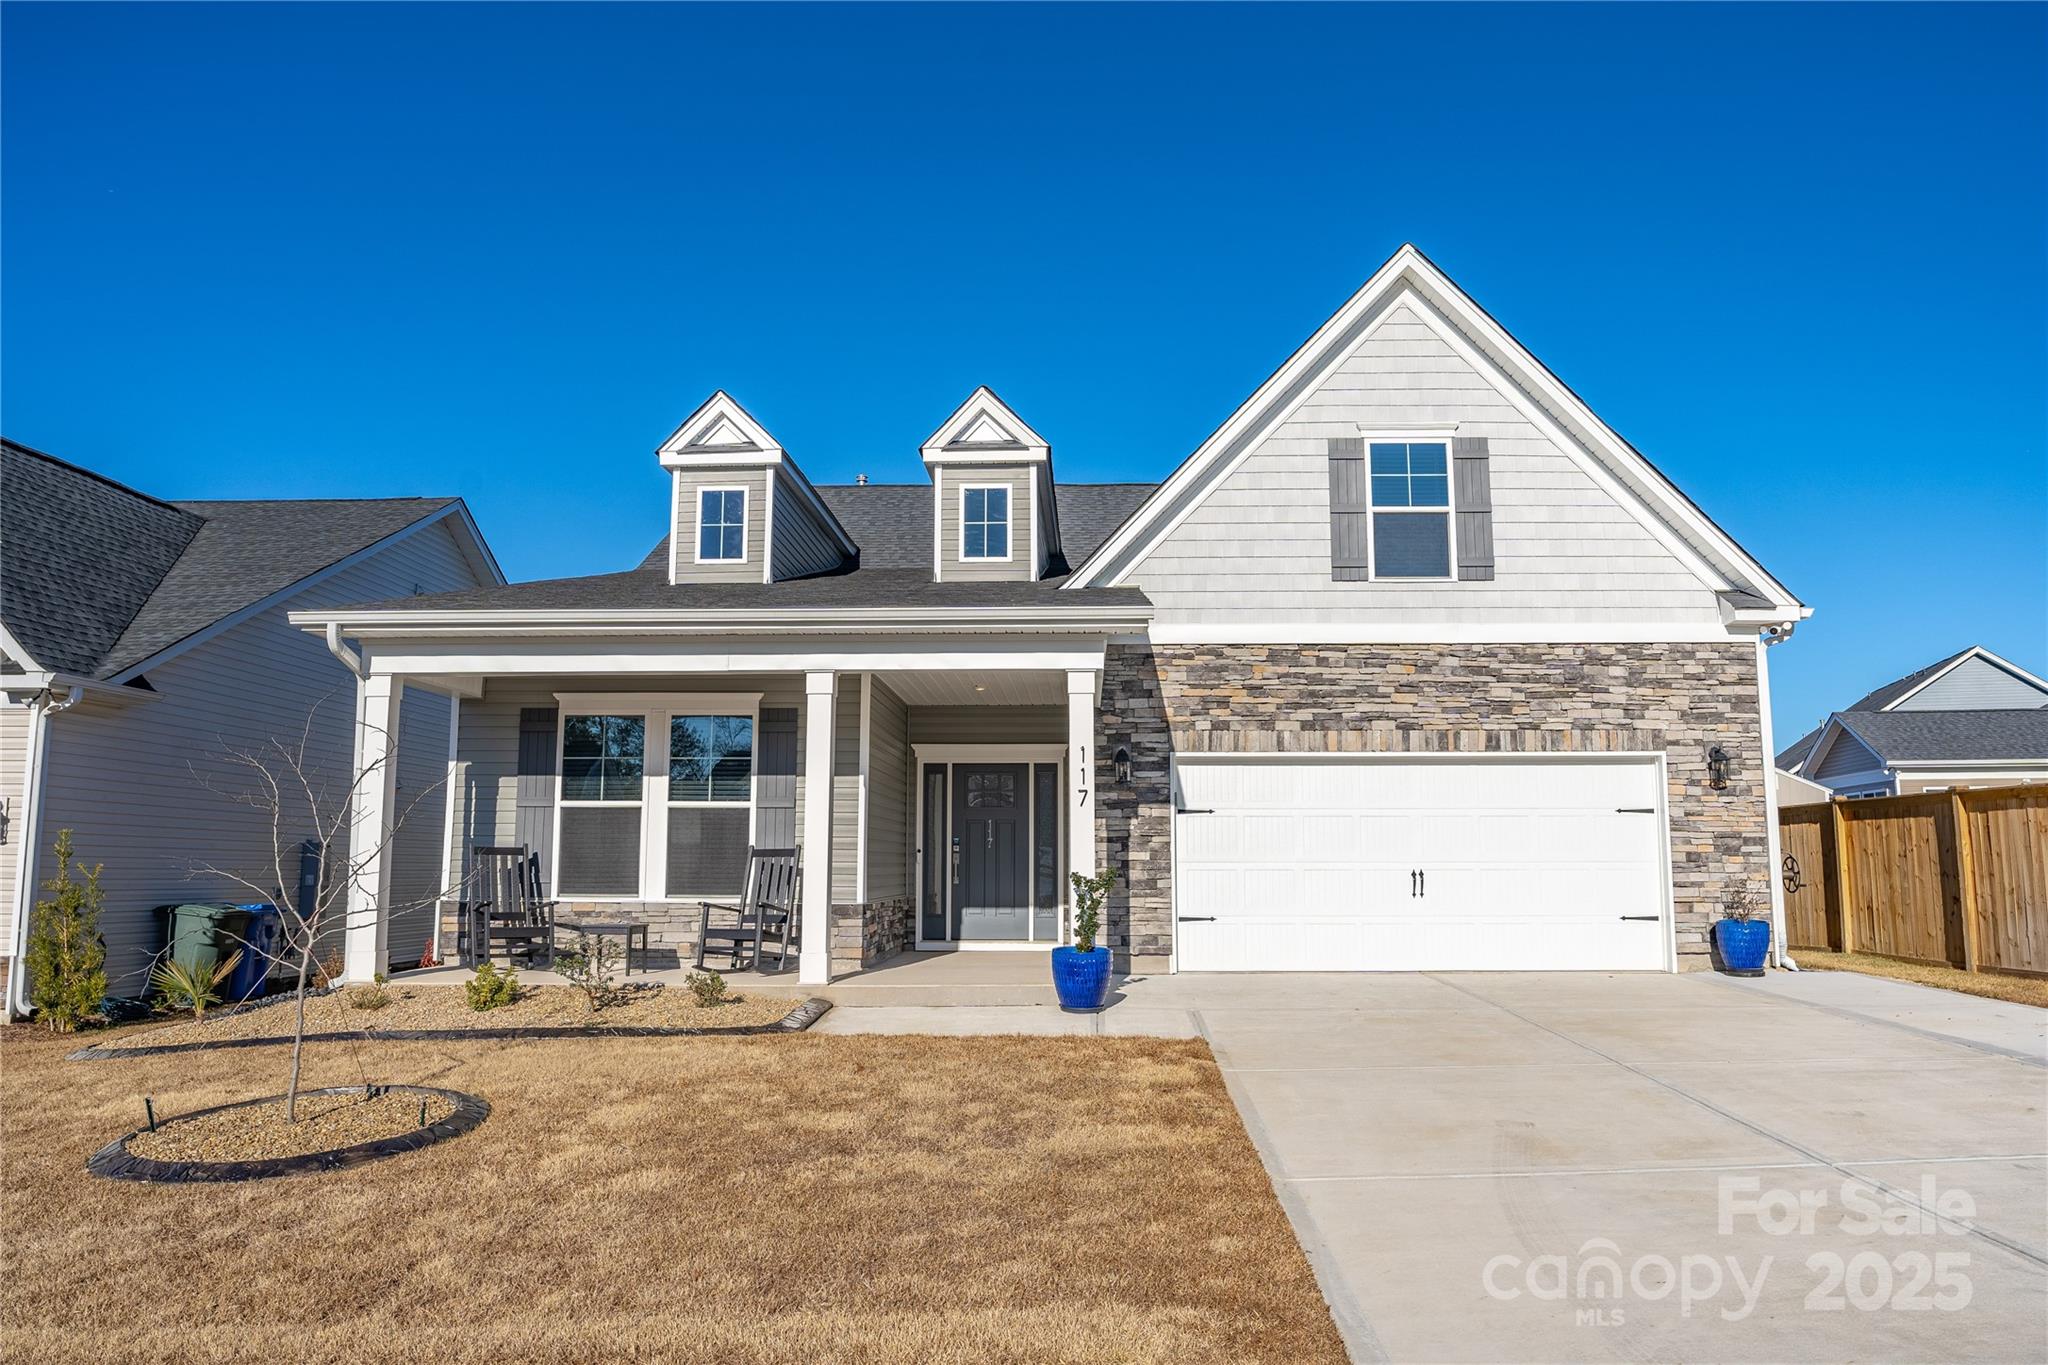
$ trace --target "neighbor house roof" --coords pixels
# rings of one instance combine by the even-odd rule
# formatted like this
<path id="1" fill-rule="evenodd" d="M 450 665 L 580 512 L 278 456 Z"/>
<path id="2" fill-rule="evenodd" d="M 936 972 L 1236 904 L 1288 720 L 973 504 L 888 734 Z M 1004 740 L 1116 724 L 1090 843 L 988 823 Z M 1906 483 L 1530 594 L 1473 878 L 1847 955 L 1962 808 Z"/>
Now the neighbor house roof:
<path id="1" fill-rule="evenodd" d="M 1862 710 L 1839 716 L 1847 728 L 1886 763 L 1943 762 L 2048 761 L 2048 710 L 2003 709 L 1995 710 L 1908 711 L 1887 712 Z"/>
<path id="2" fill-rule="evenodd" d="M 935 581 L 931 573 L 932 489 L 929 484 L 818 485 L 820 495 L 860 549 L 854 563 L 825 573 L 773 582 L 669 582 L 667 540 L 663 538 L 634 569 L 619 573 L 528 582 L 361 605 L 364 610 L 477 611 L 702 611 L 888 609 L 934 610 L 1041 606 L 1056 612 L 1096 607 L 1148 607 L 1148 599 L 1135 587 L 1062 592 L 1068 565 L 1055 561 L 1041 580 Z M 1082 484 L 1056 487 L 1063 542 L 1069 561 L 1088 554 L 1150 492 L 1151 484 Z"/>
<path id="3" fill-rule="evenodd" d="M 459 498 L 166 502 L 14 441 L 0 441 L 0 622 L 38 669 L 89 679 L 111 680 L 214 625 L 406 529 L 461 507 Z"/>
<path id="4" fill-rule="evenodd" d="M 1846 708 L 1850 711 L 1881 711 L 1911 690 L 1919 683 L 1973 652 L 1978 647 L 1972 646 L 1899 678 L 1869 693 Z"/>

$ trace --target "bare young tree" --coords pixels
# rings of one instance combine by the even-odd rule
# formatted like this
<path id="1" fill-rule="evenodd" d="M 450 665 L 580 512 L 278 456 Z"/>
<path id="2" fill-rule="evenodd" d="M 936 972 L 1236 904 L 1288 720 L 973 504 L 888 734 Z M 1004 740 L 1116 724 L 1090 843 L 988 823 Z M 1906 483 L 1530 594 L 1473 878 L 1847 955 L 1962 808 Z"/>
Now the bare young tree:
<path id="1" fill-rule="evenodd" d="M 387 810 L 381 829 L 361 827 L 355 812 L 364 793 L 375 790 L 396 758 L 396 736 L 388 736 L 381 758 L 354 770 L 345 786 L 327 780 L 323 739 L 315 732 L 320 703 L 315 702 L 297 739 L 272 738 L 249 749 L 223 743 L 219 751 L 237 782 L 201 775 L 209 790 L 265 813 L 269 820 L 270 866 L 230 868 L 204 863 L 192 864 L 192 875 L 217 878 L 248 890 L 255 900 L 275 903 L 280 910 L 281 958 L 296 963 L 293 1040 L 286 1103 L 287 1122 L 294 1122 L 302 1068 L 307 992 L 321 936 L 338 925 L 344 931 L 376 918 L 438 902 L 440 893 L 398 905 L 381 899 L 370 876 L 374 867 L 392 856 L 395 840 L 415 811 L 443 785 L 445 777 L 412 794 L 400 809 Z M 321 849 L 320 876 L 300 900 L 286 890 L 299 884 L 300 852 L 309 839 Z M 351 922 L 348 909 L 351 891 L 366 887 L 365 909 Z"/>

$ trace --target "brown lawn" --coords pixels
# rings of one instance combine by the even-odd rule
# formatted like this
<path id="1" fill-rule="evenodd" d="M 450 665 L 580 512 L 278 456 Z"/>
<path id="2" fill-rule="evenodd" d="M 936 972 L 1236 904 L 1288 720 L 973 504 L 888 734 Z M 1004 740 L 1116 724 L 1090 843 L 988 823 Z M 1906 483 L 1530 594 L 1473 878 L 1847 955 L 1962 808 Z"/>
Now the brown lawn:
<path id="1" fill-rule="evenodd" d="M 1135 1039 L 938 1039 L 805 1035 L 763 1038 L 329 1044 L 312 1047 L 307 1084 L 416 1083 L 467 1089 L 491 1101 L 493 1116 L 469 1136 L 352 1172 L 221 1187 L 154 1187 L 96 1180 L 81 1169 L 94 1148 L 138 1125 L 145 1093 L 168 1115 L 278 1090 L 284 1054 L 271 1049 L 64 1063 L 74 1041 L 0 1028 L 0 1359 L 54 1362 L 285 1360 L 396 1361 L 1342 1361 L 1342 1348 L 1306 1263 L 1203 1043 Z"/>
<path id="2" fill-rule="evenodd" d="M 2048 1008 L 2048 979 L 2023 977 L 1986 972 L 1973 973 L 1950 967 L 1918 964 L 1862 953 L 1846 954 L 1810 949 L 1792 949 L 1792 958 L 1802 969 L 1857 972 L 1946 989 L 1977 996 Z"/>

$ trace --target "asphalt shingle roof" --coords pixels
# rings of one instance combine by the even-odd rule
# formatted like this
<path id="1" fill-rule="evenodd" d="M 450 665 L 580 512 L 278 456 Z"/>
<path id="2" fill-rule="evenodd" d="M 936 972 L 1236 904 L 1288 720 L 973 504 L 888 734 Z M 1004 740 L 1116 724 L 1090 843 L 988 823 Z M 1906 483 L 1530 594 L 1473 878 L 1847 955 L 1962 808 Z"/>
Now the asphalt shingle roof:
<path id="1" fill-rule="evenodd" d="M 2031 760 L 2048 759 L 2048 709 L 2005 709 L 1997 710 L 1913 711 L 1884 712 L 1858 711 L 1842 715 L 1844 724 L 1888 763 L 1939 760 L 1962 761 Z"/>
<path id="2" fill-rule="evenodd" d="M 454 498 L 165 502 L 18 443 L 0 440 L 0 621 L 45 669 L 93 678 L 109 678 L 219 621 L 449 506 Z"/>
<path id="3" fill-rule="evenodd" d="M 1968 653 L 1973 646 L 1957 652 L 1880 687 L 1852 704 L 1846 709 L 1853 712 L 1880 711 L 1920 682 Z"/>

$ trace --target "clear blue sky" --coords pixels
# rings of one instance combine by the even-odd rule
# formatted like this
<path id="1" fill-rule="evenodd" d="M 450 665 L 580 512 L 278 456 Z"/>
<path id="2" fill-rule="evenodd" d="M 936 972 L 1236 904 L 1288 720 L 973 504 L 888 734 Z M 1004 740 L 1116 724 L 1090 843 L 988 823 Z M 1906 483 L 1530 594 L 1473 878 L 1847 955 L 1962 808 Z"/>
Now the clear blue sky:
<path id="1" fill-rule="evenodd" d="M 2048 670 L 2048 120 L 2043 7 L 1166 8 L 206 7 L 4 6 L 4 423 L 8 434 L 168 497 L 464 495 L 514 578 L 605 571 L 634 563 L 661 533 L 663 483 L 651 450 L 710 389 L 728 387 L 822 480 L 920 478 L 916 444 L 976 383 L 990 382 L 1051 440 L 1067 480 L 1157 479 L 1181 459 L 1403 240 L 1414 240 L 1817 610 L 1774 661 L 1780 739 L 1888 678 L 1974 641 Z"/>

